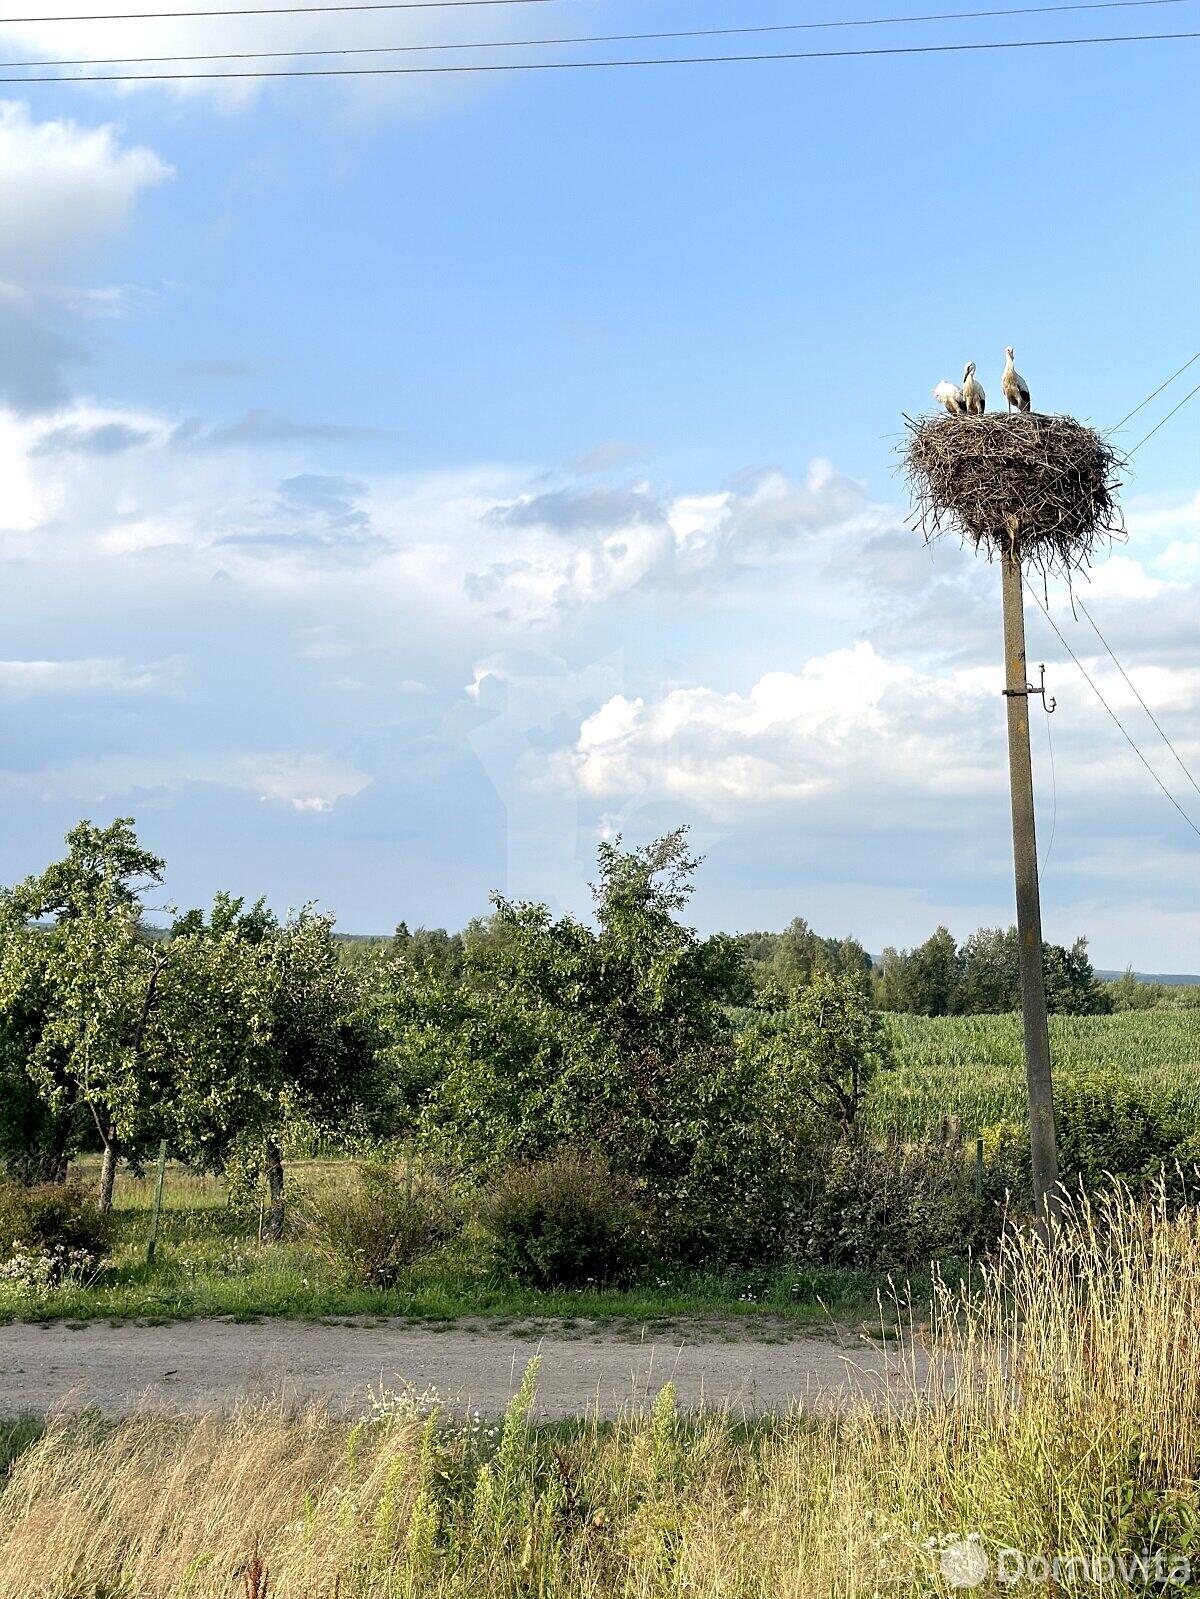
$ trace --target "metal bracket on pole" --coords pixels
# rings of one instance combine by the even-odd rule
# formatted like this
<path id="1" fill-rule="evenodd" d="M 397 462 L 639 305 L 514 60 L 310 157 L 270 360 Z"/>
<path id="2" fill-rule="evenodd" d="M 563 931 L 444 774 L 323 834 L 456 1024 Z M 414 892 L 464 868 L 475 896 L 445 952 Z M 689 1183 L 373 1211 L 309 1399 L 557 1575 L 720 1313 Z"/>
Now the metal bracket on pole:
<path id="1" fill-rule="evenodd" d="M 1047 698 L 1045 683 L 1045 663 L 1039 665 L 1040 681 L 1039 685 L 1027 684 L 1024 689 L 1004 689 L 1002 692 L 1005 698 L 1022 697 L 1027 697 L 1031 695 L 1041 695 L 1046 714 L 1052 714 L 1056 707 L 1056 699 L 1052 697 Z"/>

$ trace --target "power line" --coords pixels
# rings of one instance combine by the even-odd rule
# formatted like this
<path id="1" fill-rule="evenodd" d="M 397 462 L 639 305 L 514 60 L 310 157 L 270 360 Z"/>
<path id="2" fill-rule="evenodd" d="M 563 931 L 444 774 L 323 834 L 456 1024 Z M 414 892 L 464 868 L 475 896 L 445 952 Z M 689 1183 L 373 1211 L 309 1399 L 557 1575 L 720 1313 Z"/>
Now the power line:
<path id="1" fill-rule="evenodd" d="M 198 9 L 128 13 L 98 13 L 0 18 L 0 26 L 54 22 L 151 20 L 218 16 L 282 15 L 352 11 L 443 9 L 457 6 L 538 3 L 549 3 L 549 0 L 337 0 L 337 3 Z M 1070 0 L 1066 3 L 961 12 L 932 13 L 913 16 L 837 20 L 795 24 L 790 26 L 817 29 L 892 25 L 904 23 L 1115 9 L 1134 9 L 1152 5 L 1183 4 L 1190 0 Z M 714 32 L 740 30 L 710 30 Z"/>
<path id="2" fill-rule="evenodd" d="M 1036 591 L 1026 577 L 1025 586 L 1091 689 L 1151 777 L 1189 828 L 1200 838 L 1200 829 L 1167 788 L 1118 717 L 1091 676 L 1087 671 L 1053 618 L 1048 608 L 1037 595 Z"/>
<path id="3" fill-rule="evenodd" d="M 1143 445 L 1198 393 L 1200 393 L 1200 384 L 1198 384 L 1175 405 L 1133 448 L 1126 452 L 1125 459 L 1129 459 L 1141 449 Z"/>
<path id="4" fill-rule="evenodd" d="M 56 58 L 0 61 L 0 70 L 124 64 L 162 64 L 180 62 L 316 57 L 519 48 L 787 33 L 791 32 L 907 24 L 931 21 L 960 20 L 1187 3 L 1191 0 L 1087 0 L 1083 3 L 876 18 L 698 29 L 453 42 L 160 55 L 93 58 Z M 289 14 L 307 7 L 274 9 L 270 14 Z"/>
<path id="5" fill-rule="evenodd" d="M 1039 869 L 1039 874 L 1043 879 L 1053 848 L 1056 834 L 1058 805 L 1055 761 L 1051 729 L 1050 713 L 1043 715 L 1046 733 L 1051 778 L 1052 798 L 1052 806 L 1050 836 Z"/>
<path id="6" fill-rule="evenodd" d="M 1191 357 L 1175 372 L 1111 428 L 1105 431 L 1111 434 L 1117 431 L 1172 383 L 1200 358 L 1200 350 Z M 49 65 L 54 63 L 44 63 Z M 43 63 L 34 63 L 39 65 Z"/>
<path id="7" fill-rule="evenodd" d="M 827 51 L 771 52 L 718 55 L 535 62 L 504 62 L 415 66 L 341 67 L 298 69 L 237 70 L 201 73 L 163 72 L 136 74 L 61 74 L 37 76 L 0 76 L 0 83 L 56 83 L 229 80 L 322 77 L 471 74 L 515 72 L 573 71 L 616 68 L 900 57 L 954 53 L 993 52 L 1141 42 L 1171 42 L 1200 39 L 1200 31 L 889 47 Z M 413 4 L 468 4 L 545 3 L 549 0 L 405 0 Z"/>
<path id="8" fill-rule="evenodd" d="M 1130 689 L 1168 748 L 1196 793 L 1200 796 L 1200 786 L 1143 698 L 1081 599 L 1075 595 L 1074 602 L 1083 614 Z"/>

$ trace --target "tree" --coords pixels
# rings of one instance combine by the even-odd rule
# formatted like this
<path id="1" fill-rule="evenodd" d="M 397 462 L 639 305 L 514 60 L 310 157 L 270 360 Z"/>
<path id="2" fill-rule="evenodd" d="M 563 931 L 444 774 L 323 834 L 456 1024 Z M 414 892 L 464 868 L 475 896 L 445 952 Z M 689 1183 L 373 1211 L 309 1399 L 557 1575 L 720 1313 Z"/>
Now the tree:
<path id="1" fill-rule="evenodd" d="M 880 1009 L 913 1014 L 937 1016 L 951 1014 L 960 977 L 959 953 L 954 938 L 944 926 L 940 926 L 923 944 L 910 951 L 884 950 L 876 984 L 876 999 Z"/>
<path id="2" fill-rule="evenodd" d="M 462 982 L 426 978 L 399 948 L 387 968 L 380 1013 L 388 1064 L 423 1142 L 438 1155 L 484 1175 L 512 1161 L 535 1160 L 569 1143 L 596 1150 L 612 1169 L 638 1181 L 654 1206 L 659 1223 L 687 1248 L 719 1253 L 755 1249 L 769 1205 L 781 1203 L 780 1163 L 794 1142 L 782 1107 L 761 1102 L 770 1085 L 736 1047 L 727 1005 L 747 996 L 744 963 L 735 940 L 701 937 L 680 919 L 697 865 L 681 829 L 641 849 L 627 850 L 616 839 L 599 850 L 595 927 L 537 905 L 498 898 L 485 935 L 466 942 Z"/>
<path id="3" fill-rule="evenodd" d="M 786 1011 L 759 1020 L 747 1030 L 746 1048 L 761 1052 L 787 1082 L 792 1105 L 799 1099 L 824 1123 L 848 1133 L 857 1122 L 866 1092 L 877 1072 L 890 1062 L 890 1051 L 881 1016 L 871 1009 L 854 977 L 818 973 Z"/>
<path id="4" fill-rule="evenodd" d="M 309 906 L 282 924 L 261 900 L 247 908 L 242 899 L 219 893 L 208 917 L 195 910 L 176 921 L 166 947 L 179 953 L 181 995 L 206 993 L 225 1010 L 226 1029 L 211 1031 L 204 1054 L 194 1062 L 179 1105 L 179 1137 L 194 1163 L 221 1170 L 240 1158 L 264 1164 L 270 1195 L 268 1231 L 277 1237 L 284 1224 L 283 1142 L 288 1128 L 300 1123 L 345 1137 L 362 1122 L 375 1072 L 374 1041 L 361 999 L 360 975 L 342 963 L 333 933 L 333 919 Z"/>
<path id="5" fill-rule="evenodd" d="M 758 1007 L 768 1009 L 778 1008 L 821 973 L 854 977 L 865 987 L 869 982 L 872 966 L 871 957 L 858 941 L 850 937 L 837 939 L 816 934 L 803 917 L 795 917 L 782 933 L 753 933 L 739 935 L 737 941 L 751 967 Z"/>
<path id="6" fill-rule="evenodd" d="M 23 1037 L 27 1053 L 24 1069 L 53 1118 L 68 1119 L 77 1104 L 87 1107 L 103 1151 L 98 1205 L 109 1209 L 120 1148 L 137 1140 L 160 1115 L 154 1099 L 147 1044 L 162 963 L 161 955 L 140 930 L 141 896 L 161 880 L 164 862 L 138 844 L 131 819 L 121 817 L 102 830 L 85 820 L 67 833 L 67 856 L 3 895 L 4 940 L 0 953 L 0 1016 Z"/>

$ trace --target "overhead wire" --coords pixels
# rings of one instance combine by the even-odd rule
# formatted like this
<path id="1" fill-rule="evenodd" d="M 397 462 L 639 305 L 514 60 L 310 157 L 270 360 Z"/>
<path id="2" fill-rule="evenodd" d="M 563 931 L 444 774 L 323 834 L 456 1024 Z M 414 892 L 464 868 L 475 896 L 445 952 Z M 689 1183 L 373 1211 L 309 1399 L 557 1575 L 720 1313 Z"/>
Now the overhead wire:
<path id="1" fill-rule="evenodd" d="M 551 0 L 328 0 L 328 4 L 319 2 L 277 6 L 247 6 L 112 13 L 76 13 L 0 18 L 0 26 L 23 24 L 143 20 L 221 16 L 278 15 L 356 11 L 447 9 L 462 6 L 547 3 Z M 793 24 L 797 28 L 825 29 L 882 26 L 914 23 L 1084 11 L 1138 9 L 1150 6 L 1188 4 L 1192 0 L 1067 0 L 1063 3 L 954 12 L 923 13 L 918 15 L 839 19 Z"/>
<path id="2" fill-rule="evenodd" d="M 1050 712 L 1046 713 L 1042 719 L 1045 725 L 1051 780 L 1052 800 L 1051 823 L 1049 840 L 1039 867 L 1039 876 L 1044 876 L 1053 849 L 1056 833 L 1058 808 L 1055 758 L 1052 738 Z"/>
<path id="3" fill-rule="evenodd" d="M 157 55 L 74 58 L 59 57 L 0 61 L 0 70 L 78 66 L 158 64 L 231 60 L 258 60 L 360 55 L 508 49 L 693 38 L 765 35 L 828 29 L 901 25 L 933 21 L 962 20 L 1185 3 L 1192 0 L 1086 0 L 1081 3 L 858 19 L 599 34 L 563 35 L 529 38 L 324 47 L 286 50 L 261 50 Z M 308 7 L 271 9 L 270 14 L 286 15 Z"/>
<path id="4" fill-rule="evenodd" d="M 1155 42 L 1173 42 L 1200 39 L 1200 31 L 1177 32 L 1009 41 L 987 41 L 820 51 L 767 52 L 698 56 L 672 56 L 563 61 L 463 63 L 405 66 L 290 68 L 247 70 L 242 69 L 202 73 L 174 72 L 0 76 L 0 84 L 227 80 L 375 76 L 494 74 L 716 64 L 890 58 Z M 514 0 L 444 0 L 452 4 L 514 3 Z M 547 0 L 517 0 L 517 3 L 547 3 Z M 405 0 L 409 3 L 426 4 L 432 0 Z"/>
<path id="5" fill-rule="evenodd" d="M 1200 384 L 1198 384 L 1187 394 L 1125 454 L 1125 460 L 1130 459 L 1173 417 L 1193 398 L 1200 392 Z"/>
<path id="6" fill-rule="evenodd" d="M 1181 375 L 1200 358 L 1200 351 L 1197 351 L 1176 371 L 1140 402 L 1117 423 L 1105 432 L 1109 434 L 1116 432 L 1121 428 Z"/>
<path id="7" fill-rule="evenodd" d="M 1189 828 L 1200 838 L 1200 829 L 1172 794 L 1110 705 L 1104 695 L 1075 652 L 1054 619 L 1047 605 L 1042 602 L 1032 584 L 1025 578 L 1025 586 L 1071 658 L 1103 707 L 1150 776 Z"/>
<path id="8" fill-rule="evenodd" d="M 1076 607 L 1081 611 L 1115 666 L 1160 736 L 1194 790 L 1200 797 L 1200 785 L 1151 710 L 1080 597 L 1076 594 L 1073 598 Z"/>

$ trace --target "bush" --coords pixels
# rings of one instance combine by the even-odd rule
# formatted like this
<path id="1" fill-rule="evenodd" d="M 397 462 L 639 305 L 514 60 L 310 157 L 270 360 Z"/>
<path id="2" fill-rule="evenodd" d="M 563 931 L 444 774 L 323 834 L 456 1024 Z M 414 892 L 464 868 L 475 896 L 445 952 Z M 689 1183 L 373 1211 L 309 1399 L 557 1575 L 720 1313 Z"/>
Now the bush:
<path id="1" fill-rule="evenodd" d="M 94 1271 L 106 1255 L 111 1237 L 109 1219 L 98 1211 L 92 1198 L 75 1182 L 49 1183 L 26 1187 L 11 1181 L 0 1181 L 0 1263 L 19 1258 L 39 1262 L 41 1276 L 50 1286 L 66 1275 L 85 1275 Z"/>
<path id="2" fill-rule="evenodd" d="M 302 1193 L 296 1211 L 301 1232 L 318 1255 L 351 1281 L 383 1290 L 394 1285 L 402 1271 L 446 1240 L 454 1228 L 451 1209 L 446 1196 L 425 1178 L 413 1186 L 383 1162 L 370 1162 L 359 1166 L 348 1184 L 328 1184 Z"/>
<path id="3" fill-rule="evenodd" d="M 980 1215 L 963 1150 L 959 1146 L 932 1142 L 916 1145 L 891 1142 L 880 1144 L 847 1137 L 826 1148 L 810 1177 L 810 1199 L 798 1217 L 792 1252 L 806 1262 L 860 1269 L 906 1270 L 924 1267 L 936 1259 L 963 1255 L 978 1242 Z"/>
<path id="4" fill-rule="evenodd" d="M 1061 1180 L 1093 1191 L 1115 1177 L 1137 1189 L 1155 1181 L 1164 1171 L 1170 1180 L 1176 1162 L 1191 1165 L 1194 1158 L 1189 1140 L 1190 1124 L 1184 1109 L 1167 1087 L 1109 1070 L 1068 1078 L 1058 1086 L 1056 1118 Z"/>
<path id="5" fill-rule="evenodd" d="M 1067 1190 L 1095 1195 L 1119 1182 L 1144 1195 L 1162 1180 L 1167 1197 L 1180 1201 L 1190 1192 L 1193 1203 L 1198 1186 L 1194 1171 L 1200 1159 L 1200 1142 L 1193 1131 L 1187 1108 L 1170 1087 L 1112 1069 L 1065 1075 L 1055 1085 L 1056 1139 L 1060 1182 Z M 1016 1215 L 1033 1210 L 1028 1123 L 1008 1118 L 984 1129 L 984 1206 Z"/>
<path id="6" fill-rule="evenodd" d="M 568 1286 L 617 1281 L 629 1277 L 648 1257 L 648 1223 L 632 1183 L 611 1173 L 603 1163 L 568 1149 L 544 1161 L 504 1173 L 489 1190 L 482 1207 L 482 1220 L 490 1236 L 495 1260 L 513 1279 L 539 1287 Z"/>

